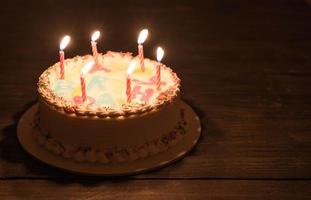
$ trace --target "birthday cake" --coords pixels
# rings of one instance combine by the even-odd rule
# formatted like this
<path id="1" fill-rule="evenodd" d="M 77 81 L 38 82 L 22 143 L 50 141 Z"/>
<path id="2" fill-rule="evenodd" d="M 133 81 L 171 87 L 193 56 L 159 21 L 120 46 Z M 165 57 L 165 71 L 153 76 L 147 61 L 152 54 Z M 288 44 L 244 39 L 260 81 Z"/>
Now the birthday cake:
<path id="1" fill-rule="evenodd" d="M 139 58 L 133 56 L 129 53 L 108 52 L 104 54 L 98 54 L 96 63 L 92 67 L 83 77 L 86 94 L 86 98 L 82 101 L 82 97 L 81 70 L 94 57 L 90 55 L 73 57 L 64 61 L 66 68 L 63 80 L 59 78 L 59 62 L 44 71 L 41 75 L 38 82 L 39 106 L 35 128 L 39 129 L 36 133 L 36 141 L 51 152 L 60 156 L 80 162 L 93 162 L 106 163 L 127 162 L 158 154 L 177 144 L 187 132 L 187 123 L 185 119 L 185 112 L 180 105 L 180 80 L 171 68 L 161 64 L 161 80 L 157 89 L 156 82 L 156 68 L 159 63 L 148 59 L 144 59 L 144 71 L 139 66 Z M 136 67 L 133 71 L 130 78 L 131 84 L 129 89 L 127 86 L 127 69 L 132 61 L 137 61 Z M 131 94 L 127 95 L 129 90 Z"/>

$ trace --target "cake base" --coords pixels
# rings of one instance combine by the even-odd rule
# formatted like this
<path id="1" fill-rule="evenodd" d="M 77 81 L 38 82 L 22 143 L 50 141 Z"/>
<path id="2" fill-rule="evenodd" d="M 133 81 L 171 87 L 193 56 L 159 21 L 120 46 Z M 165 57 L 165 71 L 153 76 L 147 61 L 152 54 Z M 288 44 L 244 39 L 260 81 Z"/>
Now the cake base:
<path id="1" fill-rule="evenodd" d="M 180 142 L 179 141 L 176 145 L 171 147 L 167 150 L 158 154 L 148 157 L 136 160 L 131 162 L 103 164 L 97 163 L 80 163 L 70 159 L 66 159 L 61 156 L 58 156 L 50 152 L 38 144 L 34 136 L 36 131 L 31 124 L 34 122 L 36 112 L 38 108 L 38 104 L 34 105 L 25 112 L 18 123 L 17 132 L 18 139 L 23 148 L 32 156 L 37 159 L 51 166 L 73 173 L 88 175 L 117 176 L 133 175 L 160 168 L 168 165 L 184 157 L 197 143 L 200 137 L 201 131 L 201 125 L 198 117 L 191 107 L 184 102 L 180 105 L 186 110 L 186 120 L 189 126 L 188 131 Z"/>

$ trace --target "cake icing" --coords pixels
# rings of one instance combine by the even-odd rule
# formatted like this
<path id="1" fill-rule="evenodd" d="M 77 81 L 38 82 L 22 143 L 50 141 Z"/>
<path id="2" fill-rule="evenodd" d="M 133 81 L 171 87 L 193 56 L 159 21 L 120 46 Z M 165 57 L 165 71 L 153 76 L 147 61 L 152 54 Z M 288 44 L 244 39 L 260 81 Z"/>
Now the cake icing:
<path id="1" fill-rule="evenodd" d="M 176 74 L 169 68 L 163 65 L 161 76 L 162 80 L 161 85 L 161 91 L 155 90 L 155 66 L 159 63 L 145 58 L 145 70 L 143 73 L 138 66 L 132 76 L 132 81 L 134 86 L 132 90 L 133 92 L 131 105 L 127 103 L 126 98 L 125 86 L 126 70 L 131 60 L 135 60 L 139 63 L 138 58 L 132 57 L 130 53 L 126 53 L 109 52 L 105 55 L 99 54 L 98 61 L 102 68 L 86 75 L 87 85 L 87 95 L 97 100 L 93 102 L 88 101 L 83 104 L 78 104 L 74 101 L 74 97 L 81 96 L 79 77 L 82 67 L 89 61 L 94 58 L 90 55 L 82 57 L 78 56 L 72 59 L 67 59 L 65 62 L 66 67 L 65 80 L 59 80 L 59 62 L 49 68 L 40 76 L 38 84 L 38 90 L 41 97 L 48 103 L 60 109 L 64 109 L 67 112 L 75 112 L 79 114 L 107 115 L 122 116 L 125 114 L 141 113 L 162 105 L 170 101 L 177 96 L 179 91 L 180 81 Z"/>

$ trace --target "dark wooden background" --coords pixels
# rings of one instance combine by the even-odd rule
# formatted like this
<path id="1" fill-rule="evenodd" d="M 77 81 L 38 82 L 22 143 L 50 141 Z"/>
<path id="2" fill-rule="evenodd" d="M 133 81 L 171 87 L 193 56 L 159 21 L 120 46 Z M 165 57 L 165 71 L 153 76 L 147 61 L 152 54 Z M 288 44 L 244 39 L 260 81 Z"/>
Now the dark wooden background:
<path id="1" fill-rule="evenodd" d="M 308 3 L 302 0 L 250 0 L 166 1 L 162 0 L 130 1 L 57 1 L 53 0 L 41 1 L 10 1 L 0 2 L 0 43 L 1 47 L 0 82 L 0 199 L 153 199 L 311 199 L 311 9 Z M 90 52 L 89 36 L 93 30 L 100 29 L 103 34 L 99 44 L 100 51 L 112 50 L 119 51 L 136 51 L 136 40 L 138 32 L 143 27 L 149 28 L 151 35 L 145 45 L 146 57 L 153 58 L 156 45 L 161 45 L 166 49 L 165 63 L 171 66 L 182 79 L 182 97 L 198 111 L 205 128 L 198 146 L 185 159 L 166 168 L 142 175 L 123 178 L 82 177 L 64 173 L 34 160 L 23 151 L 16 138 L 16 124 L 23 111 L 36 101 L 36 84 L 38 77 L 45 68 L 57 61 L 59 41 L 64 34 L 71 34 L 72 41 L 66 50 L 67 56 L 82 55 Z"/>

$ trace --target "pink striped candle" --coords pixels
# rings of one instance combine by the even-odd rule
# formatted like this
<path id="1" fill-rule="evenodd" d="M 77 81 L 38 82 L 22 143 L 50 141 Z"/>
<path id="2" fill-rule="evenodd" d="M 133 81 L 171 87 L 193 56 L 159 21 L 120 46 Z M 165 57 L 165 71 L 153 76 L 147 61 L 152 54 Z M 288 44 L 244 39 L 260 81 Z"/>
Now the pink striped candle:
<path id="1" fill-rule="evenodd" d="M 148 31 L 147 29 L 143 29 L 140 33 L 138 39 L 138 55 L 140 62 L 141 70 L 144 72 L 145 71 L 144 58 L 143 45 L 142 45 L 146 39 L 148 35 Z"/>
<path id="2" fill-rule="evenodd" d="M 131 95 L 132 97 L 131 92 L 131 80 L 129 75 L 128 74 L 126 81 L 126 88 L 127 102 L 130 103 L 131 101 Z"/>
<path id="3" fill-rule="evenodd" d="M 97 42 L 93 41 L 91 41 L 91 44 L 93 56 L 95 58 L 97 55 L 98 54 L 97 49 Z"/>
<path id="4" fill-rule="evenodd" d="M 161 82 L 161 66 L 162 64 L 160 63 L 164 55 L 164 49 L 163 51 L 162 47 L 158 47 L 157 50 L 157 60 L 159 63 L 157 64 L 156 73 L 156 86 L 157 90 L 160 90 Z"/>
<path id="5" fill-rule="evenodd" d="M 70 38 L 67 34 L 65 37 L 64 36 L 60 44 L 60 49 L 59 53 L 60 61 L 60 79 L 64 79 L 65 77 L 64 61 L 65 59 L 64 51 L 63 51 L 68 44 L 70 40 Z"/>
<path id="6" fill-rule="evenodd" d="M 94 64 L 94 61 L 90 61 L 92 62 L 88 62 L 81 70 L 80 79 L 81 91 L 82 97 L 82 101 L 85 102 L 87 98 L 86 87 L 85 79 L 84 75 L 88 73 L 91 69 Z"/>
<path id="7" fill-rule="evenodd" d="M 161 80 L 161 64 L 159 64 L 161 63 L 157 64 L 156 75 L 156 89 L 159 90 L 160 90 Z"/>
<path id="8" fill-rule="evenodd" d="M 145 71 L 144 58 L 143 46 L 140 44 L 138 46 L 138 54 L 140 62 L 141 70 L 144 72 Z"/>
<path id="9" fill-rule="evenodd" d="M 62 79 L 63 81 L 64 77 L 64 51 L 62 50 L 59 51 L 60 63 L 60 79 Z"/>
<path id="10" fill-rule="evenodd" d="M 96 40 L 99 38 L 100 34 L 100 32 L 98 31 L 96 31 L 92 34 L 91 39 L 91 44 L 93 56 L 94 59 L 96 64 L 98 63 L 98 57 L 97 44 Z"/>
<path id="11" fill-rule="evenodd" d="M 130 103 L 131 103 L 132 98 L 131 83 L 131 77 L 130 77 L 134 70 L 135 70 L 136 66 L 136 65 L 135 61 L 131 61 L 131 62 L 127 70 L 126 85 L 126 90 L 127 102 Z"/>
<path id="12" fill-rule="evenodd" d="M 86 91 L 85 80 L 83 75 L 81 75 L 80 78 L 81 89 L 82 95 L 82 101 L 85 102 L 86 100 L 86 96 L 87 98 L 86 93 Z"/>

